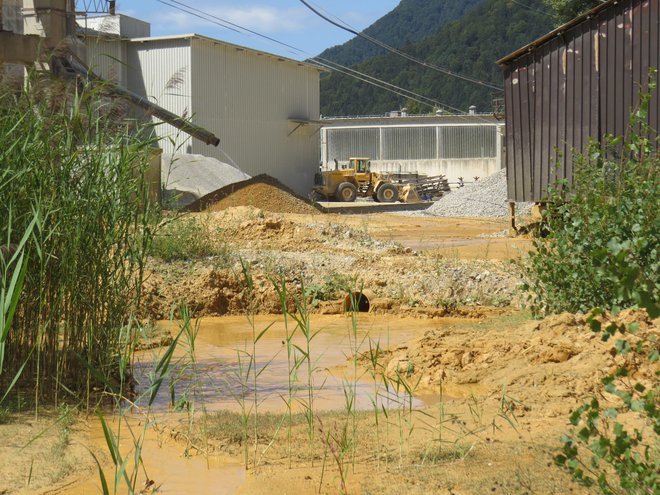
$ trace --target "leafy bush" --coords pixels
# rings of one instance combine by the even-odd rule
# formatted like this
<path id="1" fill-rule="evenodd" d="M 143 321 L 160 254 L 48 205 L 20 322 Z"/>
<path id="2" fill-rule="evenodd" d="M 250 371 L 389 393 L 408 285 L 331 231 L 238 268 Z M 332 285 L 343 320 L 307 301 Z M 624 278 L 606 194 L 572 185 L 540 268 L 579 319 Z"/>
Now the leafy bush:
<path id="1" fill-rule="evenodd" d="M 657 170 L 660 163 L 657 138 L 647 138 L 654 134 L 645 124 L 650 96 L 643 94 L 640 109 L 633 115 L 630 135 L 626 139 L 610 138 L 604 148 L 592 143 L 587 155 L 576 157 L 573 185 L 569 186 L 564 180 L 550 190 L 544 218 L 546 237 L 536 237 L 527 267 L 528 280 L 526 287 L 530 295 L 531 310 L 537 315 L 564 311 L 587 312 L 595 307 L 627 307 L 643 302 L 645 306 L 656 305 L 660 286 L 658 272 L 658 249 L 660 237 L 660 223 L 658 217 L 659 180 Z"/>
<path id="2" fill-rule="evenodd" d="M 603 380 L 605 392 L 614 397 L 607 408 L 597 397 L 574 411 L 569 420 L 576 429 L 573 433 L 562 438 L 563 447 L 561 453 L 555 457 L 555 462 L 569 472 L 578 483 L 590 487 L 596 484 L 604 494 L 656 494 L 660 492 L 660 483 L 657 476 L 660 471 L 660 447 L 657 442 L 660 431 L 660 415 L 657 405 L 659 389 L 656 371 L 655 387 L 649 388 L 639 381 L 633 382 L 628 378 L 629 370 L 623 365 Z M 632 361 L 645 362 L 653 366 L 659 359 L 657 339 L 646 337 L 639 339 L 632 345 L 626 337 L 637 333 L 638 327 L 635 322 L 629 326 L 611 323 L 603 330 L 597 317 L 604 313 L 596 309 L 588 319 L 593 331 L 601 332 L 605 341 L 618 334 L 623 337 L 616 342 L 615 349 L 620 356 L 633 355 Z M 622 421 L 617 420 L 623 414 L 626 419 Z"/>
<path id="3" fill-rule="evenodd" d="M 312 291 L 314 292 L 314 299 L 318 301 L 326 301 L 335 300 L 346 296 L 346 294 L 351 292 L 357 286 L 357 280 L 353 277 L 339 273 L 335 271 L 332 271 L 324 277 L 323 281 L 320 285 L 312 287 Z"/>
<path id="4" fill-rule="evenodd" d="M 597 485 L 604 494 L 654 494 L 660 491 L 657 477 L 660 467 L 657 438 L 660 431 L 660 419 L 657 406 L 658 390 L 658 372 L 653 376 L 651 385 L 630 378 L 629 363 L 641 363 L 654 370 L 660 355 L 656 336 L 652 332 L 637 337 L 638 325 L 609 324 L 603 330 L 600 318 L 605 315 L 604 307 L 616 314 L 621 306 L 644 308 L 652 319 L 659 316 L 658 244 L 660 233 L 657 211 L 658 185 L 657 167 L 660 163 L 657 135 L 646 125 L 650 95 L 641 95 L 640 109 L 632 116 L 629 135 L 625 139 L 609 138 L 603 148 L 593 143 L 587 155 L 576 157 L 574 183 L 561 182 L 549 191 L 548 206 L 544 214 L 544 237 L 537 237 L 528 260 L 529 291 L 532 310 L 536 315 L 559 311 L 591 312 L 588 320 L 594 332 L 601 332 L 604 341 L 619 335 L 614 347 L 620 365 L 603 380 L 605 393 L 577 409 L 569 418 L 575 430 L 562 438 L 563 448 L 554 461 L 569 472 L 578 483 L 589 487 Z M 656 83 L 649 83 L 652 92 Z"/>

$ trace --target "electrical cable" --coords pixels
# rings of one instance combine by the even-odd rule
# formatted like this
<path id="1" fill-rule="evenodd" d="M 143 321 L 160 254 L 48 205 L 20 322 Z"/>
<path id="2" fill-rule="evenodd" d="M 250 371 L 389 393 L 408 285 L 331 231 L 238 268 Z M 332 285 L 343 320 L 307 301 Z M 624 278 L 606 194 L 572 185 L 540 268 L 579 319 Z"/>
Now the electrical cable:
<path id="1" fill-rule="evenodd" d="M 361 31 L 355 30 L 342 21 L 343 25 L 331 19 L 315 8 L 305 0 L 298 0 L 318 16 L 335 26 L 341 29 L 351 33 L 372 43 L 390 52 L 400 56 L 408 60 L 428 68 L 453 77 L 497 91 L 503 91 L 503 88 L 492 83 L 457 73 L 451 70 L 419 59 L 386 44 L 372 37 Z"/>
<path id="2" fill-rule="evenodd" d="M 520 6 L 526 8 L 531 11 L 553 18 L 555 16 L 549 12 L 539 9 L 533 7 L 525 4 L 520 1 L 516 0 L 510 0 L 511 2 Z"/>
<path id="3" fill-rule="evenodd" d="M 428 106 L 432 108 L 441 107 L 451 110 L 460 114 L 466 113 L 464 111 L 430 98 L 392 84 L 382 80 L 358 71 L 352 68 L 344 66 L 330 60 L 319 57 L 315 57 L 309 60 L 311 60 L 320 65 L 327 68 L 344 74 L 354 78 L 368 83 L 401 96 L 405 97 L 417 102 Z"/>
<path id="4" fill-rule="evenodd" d="M 412 91 L 381 80 L 358 71 L 329 60 L 313 56 L 303 50 L 296 47 L 255 31 L 186 4 L 177 0 L 156 0 L 160 3 L 201 19 L 242 34 L 241 30 L 282 46 L 294 51 L 295 54 L 303 54 L 323 67 L 334 70 L 359 80 L 396 94 L 403 97 L 408 98 L 431 107 L 442 107 L 460 113 L 465 113 L 465 112 L 431 98 L 420 95 Z"/>

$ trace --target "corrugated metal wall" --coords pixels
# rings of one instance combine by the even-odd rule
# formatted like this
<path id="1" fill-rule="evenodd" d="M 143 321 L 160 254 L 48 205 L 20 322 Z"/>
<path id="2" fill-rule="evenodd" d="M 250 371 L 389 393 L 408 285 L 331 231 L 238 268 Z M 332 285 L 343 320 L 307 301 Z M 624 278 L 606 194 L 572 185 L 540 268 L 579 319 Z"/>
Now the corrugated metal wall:
<path id="1" fill-rule="evenodd" d="M 300 194 L 308 194 L 312 187 L 314 174 L 318 169 L 320 157 L 318 125 L 306 125 L 298 128 L 289 119 L 319 121 L 319 71 L 308 65 L 197 37 L 192 43 L 192 88 L 195 122 L 218 135 L 221 140 L 219 148 L 208 147 L 196 140 L 193 144 L 194 152 L 227 161 L 226 152 L 244 172 L 253 175 L 265 173 L 277 178 Z"/>
<path id="2" fill-rule="evenodd" d="M 323 155 L 330 161 L 336 158 L 340 161 L 345 161 L 352 157 L 368 157 L 374 160 L 431 160 L 454 159 L 497 158 L 497 143 L 498 129 L 496 124 L 471 125 L 449 125 L 380 126 L 335 128 L 331 127 L 323 129 L 325 136 L 324 143 L 325 149 Z"/>
<path id="3" fill-rule="evenodd" d="M 126 61 L 127 57 L 126 48 L 126 42 L 118 39 L 105 39 L 98 37 L 90 37 L 86 39 L 87 61 L 90 69 L 100 76 L 107 80 L 115 82 L 125 87 L 128 83 L 127 78 Z"/>
<path id="4" fill-rule="evenodd" d="M 335 168 L 334 159 L 341 166 L 347 165 L 350 157 L 368 157 L 372 159 L 372 170 L 377 172 L 425 174 L 430 176 L 443 175 L 451 182 L 459 182 L 460 178 L 485 177 L 494 173 L 502 168 L 502 142 L 503 124 L 492 123 L 476 124 L 444 123 L 423 124 L 415 123 L 411 120 L 409 124 L 377 123 L 373 124 L 355 123 L 351 125 L 340 121 L 321 129 L 321 156 L 324 169 L 330 170 Z"/>
<path id="5" fill-rule="evenodd" d="M 591 138 L 599 140 L 607 134 L 624 135 L 631 112 L 638 103 L 638 91 L 647 87 L 647 75 L 650 67 L 660 68 L 660 0 L 623 0 L 576 25 L 504 66 L 507 143 L 507 166 L 509 199 L 515 201 L 542 201 L 548 186 L 558 178 L 573 179 L 572 151 L 584 152 Z M 660 98 L 656 92 L 651 103 L 648 122 L 656 131 L 660 126 Z"/>
<path id="6" fill-rule="evenodd" d="M 192 111 L 191 54 L 190 39 L 173 39 L 144 42 L 130 42 L 127 52 L 128 89 L 140 95 L 145 95 L 162 107 L 178 115 L 190 116 Z M 161 124 L 157 126 L 156 131 L 161 138 L 160 145 L 165 153 L 173 153 L 177 151 L 187 153 L 193 152 L 192 138 L 168 124 Z"/>

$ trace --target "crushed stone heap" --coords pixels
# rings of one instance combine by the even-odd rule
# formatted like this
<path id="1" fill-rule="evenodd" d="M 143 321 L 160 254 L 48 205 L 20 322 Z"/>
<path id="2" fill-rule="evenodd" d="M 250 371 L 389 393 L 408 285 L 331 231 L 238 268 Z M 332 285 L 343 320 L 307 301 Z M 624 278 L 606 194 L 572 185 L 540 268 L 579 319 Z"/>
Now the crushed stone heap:
<path id="1" fill-rule="evenodd" d="M 161 164 L 161 182 L 163 186 L 163 203 L 166 208 L 180 209 L 215 191 L 231 184 L 249 179 L 249 175 L 229 164 L 206 156 L 190 154 L 163 154 Z"/>
<path id="2" fill-rule="evenodd" d="M 448 217 L 507 217 L 509 213 L 508 202 L 506 170 L 502 169 L 498 172 L 482 179 L 446 194 L 422 213 L 425 215 Z M 528 215 L 532 205 L 528 203 L 516 203 L 516 215 Z"/>

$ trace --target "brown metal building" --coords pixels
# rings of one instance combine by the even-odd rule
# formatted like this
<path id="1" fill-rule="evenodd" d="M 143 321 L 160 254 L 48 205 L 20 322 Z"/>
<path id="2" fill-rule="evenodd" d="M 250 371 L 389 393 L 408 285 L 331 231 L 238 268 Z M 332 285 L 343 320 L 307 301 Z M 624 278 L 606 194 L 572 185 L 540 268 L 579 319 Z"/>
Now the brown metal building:
<path id="1" fill-rule="evenodd" d="M 610 0 L 497 62 L 503 71 L 505 79 L 506 137 L 506 161 L 509 201 L 542 201 L 548 186 L 558 178 L 572 179 L 572 151 L 583 152 L 591 139 L 600 140 L 608 134 L 624 136 L 631 112 L 639 103 L 638 91 L 647 89 L 649 67 L 660 68 L 660 0 Z M 660 129 L 660 98 L 656 90 L 649 113 L 649 124 L 654 129 Z"/>

